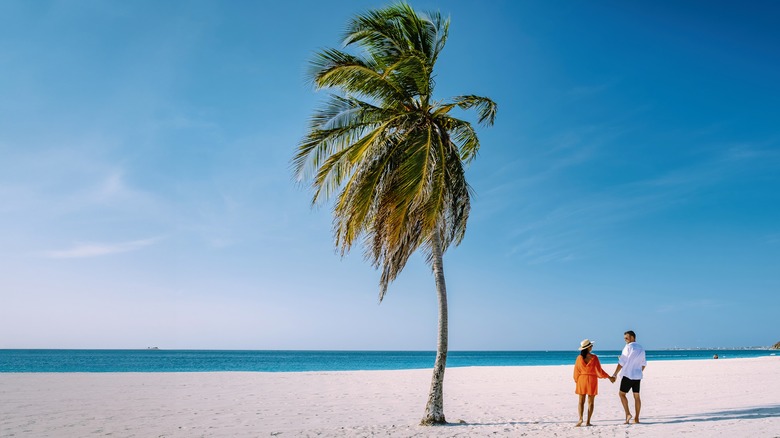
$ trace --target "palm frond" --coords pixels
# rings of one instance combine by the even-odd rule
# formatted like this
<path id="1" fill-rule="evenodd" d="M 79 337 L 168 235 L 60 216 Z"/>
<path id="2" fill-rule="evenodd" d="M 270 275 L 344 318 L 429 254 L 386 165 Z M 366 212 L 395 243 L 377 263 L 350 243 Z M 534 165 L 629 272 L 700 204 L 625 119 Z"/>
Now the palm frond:
<path id="1" fill-rule="evenodd" d="M 420 52 L 408 52 L 396 59 L 395 62 L 387 66 L 383 72 L 383 76 L 409 96 L 416 97 L 422 96 L 423 100 L 432 93 L 432 89 L 431 74 L 427 60 Z M 415 107 L 421 106 L 418 102 Z"/>
<path id="2" fill-rule="evenodd" d="M 450 137 L 453 142 L 458 147 L 460 160 L 467 164 L 474 160 L 479 152 L 480 144 L 479 139 L 474 129 L 470 123 L 456 118 L 446 117 L 446 124 L 450 133 Z"/>
<path id="3" fill-rule="evenodd" d="M 331 95 L 329 99 L 324 106 L 315 112 L 310 121 L 310 129 L 308 133 L 298 146 L 298 151 L 292 159 L 292 167 L 298 181 L 309 178 L 324 161 L 330 155 L 337 152 L 363 136 L 366 132 L 405 114 L 394 110 L 375 106 L 354 98 Z"/>
<path id="4" fill-rule="evenodd" d="M 364 155 L 344 187 L 334 208 L 334 233 L 336 237 L 336 244 L 342 254 L 348 252 L 356 238 L 361 234 L 371 229 L 370 211 L 376 210 L 378 203 L 387 187 L 392 187 L 391 183 L 393 164 L 402 150 L 409 130 L 394 127 L 384 132 L 381 138 L 378 137 L 371 154 Z"/>
<path id="5" fill-rule="evenodd" d="M 380 72 L 380 68 L 368 61 L 334 49 L 326 49 L 316 54 L 314 59 L 311 63 L 310 77 L 317 88 L 339 88 L 348 93 L 367 96 L 378 99 L 388 106 L 392 106 L 403 103 L 408 105 L 412 103 L 408 96 L 395 84 Z"/>
<path id="6" fill-rule="evenodd" d="M 363 161 L 372 157 L 370 150 L 381 146 L 382 141 L 388 136 L 388 131 L 392 125 L 392 119 L 380 125 L 358 140 L 350 144 L 345 144 L 341 150 L 330 155 L 327 159 L 319 168 L 313 184 L 315 188 L 315 193 L 313 197 L 313 202 L 317 201 L 323 193 L 327 198 L 341 186 L 345 177 L 349 174 L 351 169 L 358 165 Z"/>
<path id="7" fill-rule="evenodd" d="M 430 37 L 435 42 L 430 60 L 431 65 L 434 65 L 445 45 L 448 38 L 450 19 L 442 16 L 442 14 L 438 12 L 429 12 L 428 14 L 433 25 L 433 32 Z"/>
<path id="8" fill-rule="evenodd" d="M 386 74 L 395 73 L 399 62 L 405 62 L 405 58 L 416 58 L 417 62 L 413 69 L 409 69 L 396 75 L 400 80 L 408 79 L 410 73 L 418 72 L 425 76 L 423 80 L 417 79 L 411 95 L 421 96 L 422 101 L 427 101 L 433 89 L 432 72 L 436 61 L 447 40 L 450 19 L 445 19 L 440 13 L 435 12 L 425 15 L 416 13 L 407 3 L 400 3 L 378 11 L 370 11 L 355 18 L 349 25 L 344 39 L 345 45 L 355 44 L 361 46 L 376 65 Z"/>
<path id="9" fill-rule="evenodd" d="M 437 111 L 437 113 L 446 113 L 456 106 L 465 109 L 476 108 L 478 115 L 478 122 L 483 125 L 490 126 L 494 123 L 497 110 L 497 104 L 489 98 L 472 95 L 456 96 L 452 101 L 453 102 L 441 106 Z"/>
<path id="10" fill-rule="evenodd" d="M 348 25 L 344 37 L 344 46 L 355 44 L 364 46 L 376 59 L 392 59 L 402 54 L 406 48 L 406 43 L 402 30 L 398 27 L 395 19 L 397 12 L 394 7 L 369 11 L 354 18 Z"/>

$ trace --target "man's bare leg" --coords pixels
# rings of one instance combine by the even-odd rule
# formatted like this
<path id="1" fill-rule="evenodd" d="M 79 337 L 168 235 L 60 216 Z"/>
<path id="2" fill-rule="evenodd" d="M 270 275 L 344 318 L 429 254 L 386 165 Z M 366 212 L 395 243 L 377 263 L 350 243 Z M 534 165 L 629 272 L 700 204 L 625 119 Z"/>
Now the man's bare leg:
<path id="1" fill-rule="evenodd" d="M 586 396 L 584 395 L 579 395 L 578 406 L 579 420 L 575 426 L 576 427 L 580 427 L 583 421 L 583 417 L 584 405 Z"/>
<path id="2" fill-rule="evenodd" d="M 635 392 L 633 394 L 635 402 L 635 409 L 636 415 L 634 419 L 634 423 L 640 423 L 640 417 L 641 403 L 640 394 Z"/>
<path id="3" fill-rule="evenodd" d="M 620 391 L 619 394 L 621 402 L 625 412 L 626 417 L 625 424 L 629 424 L 630 421 L 632 417 L 629 410 L 627 397 L 625 392 Z"/>
<path id="4" fill-rule="evenodd" d="M 587 421 L 586 426 L 591 426 L 591 418 L 593 414 L 594 410 L 594 403 L 595 395 L 589 395 L 588 398 L 588 408 Z"/>

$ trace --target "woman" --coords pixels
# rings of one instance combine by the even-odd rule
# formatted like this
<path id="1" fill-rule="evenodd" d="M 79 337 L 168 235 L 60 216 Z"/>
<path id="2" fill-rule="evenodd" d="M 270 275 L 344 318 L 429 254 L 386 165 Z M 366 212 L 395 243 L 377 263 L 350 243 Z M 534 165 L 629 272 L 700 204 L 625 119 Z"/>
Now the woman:
<path id="1" fill-rule="evenodd" d="M 594 399 L 598 392 L 598 378 L 607 378 L 614 383 L 615 379 L 602 369 L 599 359 L 596 355 L 590 354 L 594 344 L 588 339 L 581 341 L 580 354 L 576 360 L 573 377 L 576 384 L 575 393 L 579 395 L 579 420 L 575 427 L 580 427 L 583 420 L 583 414 L 586 395 L 588 396 L 588 413 L 586 426 L 591 426 L 591 419 L 594 408 Z"/>

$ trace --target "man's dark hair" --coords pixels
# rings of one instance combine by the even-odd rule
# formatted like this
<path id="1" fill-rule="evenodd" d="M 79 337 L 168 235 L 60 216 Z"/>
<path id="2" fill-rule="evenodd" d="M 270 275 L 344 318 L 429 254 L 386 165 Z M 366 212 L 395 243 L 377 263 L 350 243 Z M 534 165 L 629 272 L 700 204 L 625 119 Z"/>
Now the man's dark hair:
<path id="1" fill-rule="evenodd" d="M 625 332 L 624 331 L 624 335 L 629 335 L 635 339 L 636 339 L 636 335 L 634 331 L 630 330 Z"/>

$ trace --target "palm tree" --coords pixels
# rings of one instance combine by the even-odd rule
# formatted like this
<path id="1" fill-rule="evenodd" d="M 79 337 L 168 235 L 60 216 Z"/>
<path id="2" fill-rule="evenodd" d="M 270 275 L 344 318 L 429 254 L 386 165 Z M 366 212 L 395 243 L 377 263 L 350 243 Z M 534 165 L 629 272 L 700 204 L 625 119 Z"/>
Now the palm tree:
<path id="1" fill-rule="evenodd" d="M 421 247 L 434 274 L 439 306 L 438 342 L 431 387 L 422 425 L 445 424 L 443 405 L 443 381 L 447 355 L 447 299 L 442 257 L 452 243 L 459 244 L 464 236 L 470 209 L 470 188 L 465 179 L 464 165 L 476 157 L 480 144 L 472 124 L 449 115 L 454 108 L 476 109 L 480 124 L 493 125 L 497 106 L 491 99 L 472 95 L 459 96 L 445 102 L 433 101 L 434 65 L 447 40 L 449 21 L 439 13 L 417 14 L 409 4 L 400 3 L 358 15 L 349 23 L 344 40 L 345 47 L 356 47 L 358 54 L 328 48 L 317 53 L 311 63 L 311 79 L 316 89 L 334 89 L 341 93 L 330 95 L 325 105 L 314 113 L 307 134 L 298 146 L 292 164 L 298 181 L 310 181 L 314 192 L 312 203 L 317 203 L 337 193 L 333 210 L 335 243 L 343 257 L 357 240 L 363 240 L 366 258 L 382 271 L 379 284 L 379 302 L 384 298 L 388 286 L 402 270 L 411 254 Z"/>

